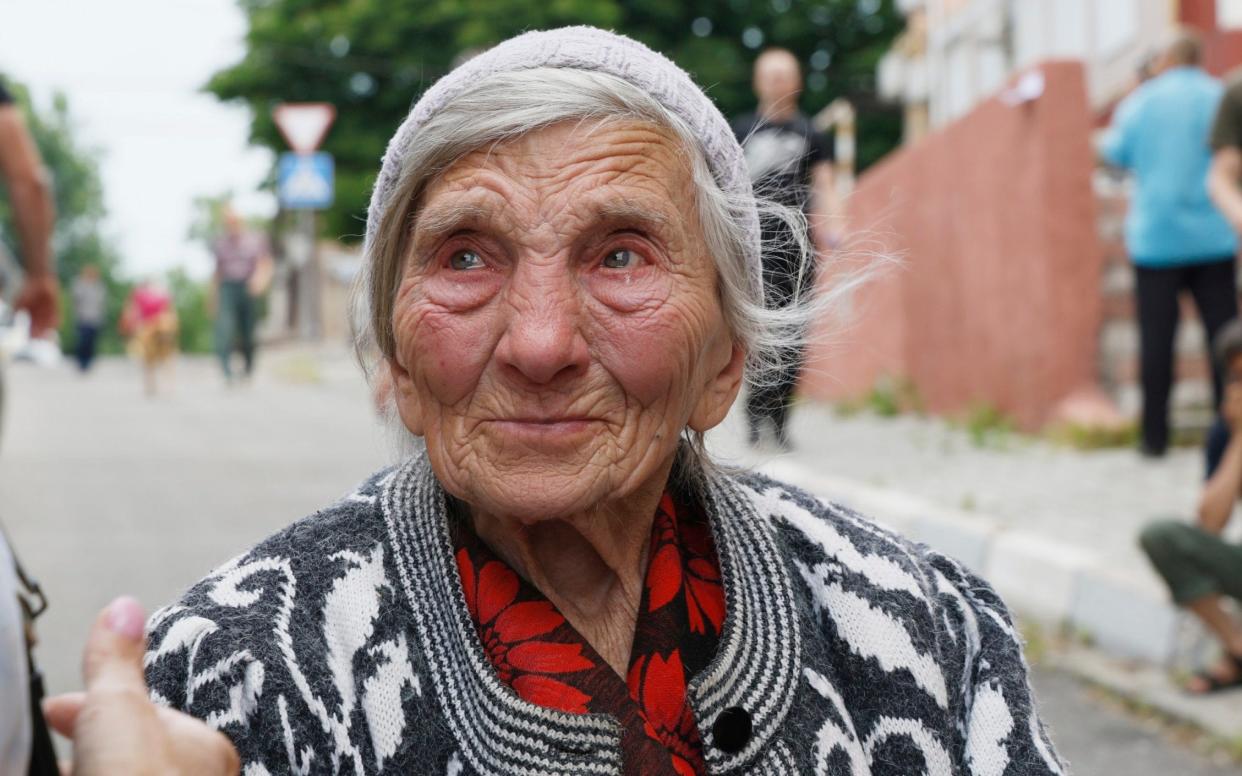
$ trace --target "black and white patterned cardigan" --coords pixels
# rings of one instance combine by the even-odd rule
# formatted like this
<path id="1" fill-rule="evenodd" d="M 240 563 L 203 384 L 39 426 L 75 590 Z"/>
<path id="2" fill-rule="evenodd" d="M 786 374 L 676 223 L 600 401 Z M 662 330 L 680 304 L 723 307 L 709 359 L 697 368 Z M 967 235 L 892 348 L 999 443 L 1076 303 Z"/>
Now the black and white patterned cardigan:
<path id="1" fill-rule="evenodd" d="M 424 459 L 378 474 L 330 508 L 299 521 L 213 572 L 151 619 L 146 669 L 154 699 L 202 718 L 231 737 L 240 752 L 244 774 L 412 774 L 538 776 L 620 773 L 620 728 L 609 715 L 571 715 L 529 704 L 497 680 L 471 624 L 452 553 L 444 495 Z M 1029 776 L 1065 773 L 1035 712 L 1019 639 L 1004 606 L 988 585 L 949 559 L 898 537 L 854 513 L 757 475 L 714 476 L 703 496 L 720 557 L 728 609 L 716 658 L 687 688 L 711 774 L 830 774 L 890 776 Z"/>

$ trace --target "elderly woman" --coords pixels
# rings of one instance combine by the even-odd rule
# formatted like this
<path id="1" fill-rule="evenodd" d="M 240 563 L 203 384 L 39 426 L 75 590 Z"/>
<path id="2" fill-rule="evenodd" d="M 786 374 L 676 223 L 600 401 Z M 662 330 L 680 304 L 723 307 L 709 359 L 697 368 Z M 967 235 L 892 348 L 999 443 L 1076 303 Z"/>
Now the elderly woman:
<path id="1" fill-rule="evenodd" d="M 954 562 L 896 537 L 859 516 L 757 475 L 722 471 L 705 458 L 702 435 L 723 420 L 742 387 L 803 323 L 790 311 L 765 311 L 760 280 L 758 212 L 738 145 L 712 102 L 674 64 L 631 40 L 591 28 L 521 35 L 462 65 L 425 93 L 389 146 L 370 207 L 367 241 L 369 319 L 401 425 L 426 444 L 336 504 L 291 526 L 218 569 L 151 620 L 147 673 L 155 699 L 202 719 L 234 741 L 247 776 L 281 773 L 574 774 L 1055 774 L 1063 771 L 1033 708 L 1018 637 L 996 594 Z"/>

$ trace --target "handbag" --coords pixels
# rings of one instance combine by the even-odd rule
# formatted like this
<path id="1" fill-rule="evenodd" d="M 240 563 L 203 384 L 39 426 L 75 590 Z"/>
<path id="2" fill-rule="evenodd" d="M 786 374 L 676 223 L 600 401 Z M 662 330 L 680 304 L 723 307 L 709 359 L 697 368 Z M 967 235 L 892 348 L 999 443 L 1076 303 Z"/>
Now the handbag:
<path id="1" fill-rule="evenodd" d="M 0 524 L 0 537 L 8 545 L 14 566 L 15 575 L 18 583 L 17 602 L 22 614 L 23 630 L 29 681 L 28 693 L 30 708 L 31 730 L 31 749 L 28 772 L 29 776 L 59 776 L 60 770 L 48 726 L 42 712 L 41 704 L 45 694 L 43 676 L 35 660 L 34 651 L 37 643 L 35 621 L 47 608 L 47 599 L 36 579 L 28 574 L 18 559 L 15 549 Z"/>

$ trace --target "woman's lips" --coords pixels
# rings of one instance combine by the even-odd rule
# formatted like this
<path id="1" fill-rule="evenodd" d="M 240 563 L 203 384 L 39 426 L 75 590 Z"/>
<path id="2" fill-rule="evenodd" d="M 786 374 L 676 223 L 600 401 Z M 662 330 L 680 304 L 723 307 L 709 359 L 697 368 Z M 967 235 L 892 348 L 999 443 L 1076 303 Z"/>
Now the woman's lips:
<path id="1" fill-rule="evenodd" d="M 505 435 L 534 440 L 552 440 L 575 436 L 590 431 L 592 426 L 601 421 L 597 419 L 584 417 L 567 417 L 565 418 L 510 418 L 493 420 L 492 424 Z"/>

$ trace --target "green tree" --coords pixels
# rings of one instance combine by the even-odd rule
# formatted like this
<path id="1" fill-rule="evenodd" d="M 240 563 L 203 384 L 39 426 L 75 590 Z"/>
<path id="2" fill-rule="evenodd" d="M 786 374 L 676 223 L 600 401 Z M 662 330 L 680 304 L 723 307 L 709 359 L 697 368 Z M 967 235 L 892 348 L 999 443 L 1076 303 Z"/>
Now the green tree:
<path id="1" fill-rule="evenodd" d="M 179 349 L 184 353 L 210 353 L 213 349 L 213 326 L 207 303 L 208 290 L 205 283 L 194 280 L 181 268 L 174 268 L 167 273 L 168 286 L 178 318 L 179 327 L 178 336 Z"/>
<path id="2" fill-rule="evenodd" d="M 31 134 L 52 177 L 57 215 L 53 237 L 53 247 L 59 279 L 66 289 L 81 268 L 89 264 L 98 266 L 108 290 L 108 316 L 99 344 L 102 352 L 121 352 L 123 343 L 115 327 L 130 286 L 118 276 L 120 261 L 117 251 L 102 229 L 102 222 L 106 213 L 103 188 L 99 172 L 99 151 L 82 144 L 66 98 L 63 94 L 55 93 L 48 110 L 36 110 L 26 89 L 21 84 L 5 81 L 19 106 L 24 111 Z M 15 232 L 7 191 L 0 190 L 0 222 L 12 249 Z M 73 347 L 75 338 L 71 306 L 65 304 L 60 338 L 67 348 Z"/>
<path id="3" fill-rule="evenodd" d="M 812 114 L 839 96 L 849 97 L 859 108 L 859 160 L 864 167 L 894 147 L 900 138 L 900 118 L 892 111 L 880 107 L 874 96 L 873 75 L 877 61 L 903 24 L 892 0 L 693 0 L 682 2 L 663 0 L 238 0 L 250 20 L 244 59 L 213 77 L 206 88 L 221 99 L 246 103 L 253 111 L 251 141 L 281 152 L 286 147 L 271 119 L 271 108 L 283 101 L 327 101 L 338 106 L 338 118 L 323 147 L 336 157 L 336 203 L 324 220 L 326 233 L 349 241 L 361 238 L 367 200 L 386 142 L 420 93 L 448 70 L 463 52 L 485 48 L 524 30 L 588 23 L 622 31 L 667 54 L 694 75 L 728 116 L 753 108 L 749 68 L 761 48 L 772 46 L 789 47 L 807 66 L 807 87 L 802 107 Z"/>

